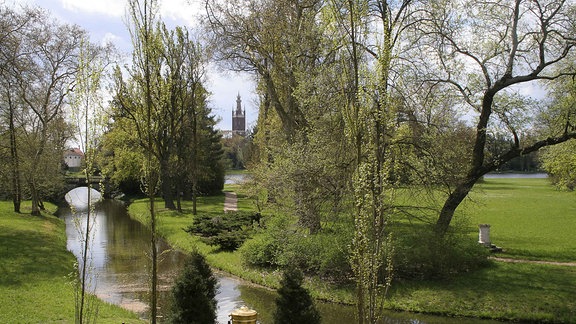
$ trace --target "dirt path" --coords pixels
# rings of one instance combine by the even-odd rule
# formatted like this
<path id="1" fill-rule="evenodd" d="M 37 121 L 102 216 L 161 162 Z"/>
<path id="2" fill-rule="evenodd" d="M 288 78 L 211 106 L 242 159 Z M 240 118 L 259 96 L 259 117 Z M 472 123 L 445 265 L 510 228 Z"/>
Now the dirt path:
<path id="1" fill-rule="evenodd" d="M 225 192 L 224 212 L 231 211 L 237 211 L 237 200 L 238 202 L 237 196 L 235 192 Z"/>
<path id="2" fill-rule="evenodd" d="M 531 260 L 513 259 L 509 258 L 491 257 L 490 259 L 501 262 L 518 263 L 522 263 L 541 264 L 552 265 L 565 266 L 576 267 L 576 263 L 574 262 L 565 262 L 543 261 Z"/>

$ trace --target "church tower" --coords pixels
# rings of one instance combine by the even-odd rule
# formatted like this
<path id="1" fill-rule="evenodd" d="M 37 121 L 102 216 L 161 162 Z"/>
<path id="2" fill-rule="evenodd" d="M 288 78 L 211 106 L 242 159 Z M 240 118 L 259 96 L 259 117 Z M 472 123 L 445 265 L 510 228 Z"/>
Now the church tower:
<path id="1" fill-rule="evenodd" d="M 232 133 L 244 136 L 246 131 L 245 112 L 245 110 L 242 110 L 241 99 L 239 93 L 236 100 L 236 109 L 232 111 Z"/>

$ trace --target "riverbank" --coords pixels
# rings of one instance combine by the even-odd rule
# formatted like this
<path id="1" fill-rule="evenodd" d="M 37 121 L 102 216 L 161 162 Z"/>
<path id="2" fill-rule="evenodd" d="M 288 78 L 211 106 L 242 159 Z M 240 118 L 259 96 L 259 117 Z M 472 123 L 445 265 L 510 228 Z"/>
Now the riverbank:
<path id="1" fill-rule="evenodd" d="M 75 305 L 74 291 L 71 277 L 75 271 L 73 266 L 76 260 L 72 253 L 67 250 L 66 246 L 65 223 L 60 219 L 50 214 L 56 210 L 54 205 L 46 204 L 50 213 L 44 213 L 39 217 L 31 216 L 26 214 L 29 210 L 24 202 L 22 207 L 23 215 L 12 212 L 12 202 L 0 201 L 0 273 L 0 323 L 74 323 Z M 109 304 L 96 299 L 95 304 L 98 309 L 97 323 L 145 323 L 138 319 L 137 315 L 114 305 Z"/>
<path id="2" fill-rule="evenodd" d="M 389 309 L 434 314 L 453 317 L 469 317 L 527 322 L 576 323 L 576 302 L 572 296 L 576 286 L 576 268 L 549 264 L 513 263 L 491 261 L 491 265 L 483 269 L 460 275 L 450 280 L 438 281 L 396 281 L 385 306 Z M 573 194 L 557 192 L 542 179 L 530 179 L 525 181 L 507 180 L 489 180 L 477 190 L 474 204 L 467 207 L 473 222 L 486 219 L 493 224 L 495 243 L 506 242 L 506 247 L 511 247 L 505 256 L 524 255 L 525 249 L 521 249 L 524 232 L 537 228 L 556 226 L 555 222 L 562 222 L 561 218 L 554 220 L 548 211 L 549 218 L 540 217 L 539 211 L 547 209 L 568 210 L 572 208 Z M 185 206 L 185 214 L 159 209 L 159 231 L 174 247 L 187 251 L 195 249 L 206 255 L 210 264 L 217 268 L 254 283 L 274 288 L 278 286 L 279 272 L 256 270 L 244 267 L 239 253 L 222 252 L 201 242 L 199 238 L 188 234 L 182 230 L 193 222 L 189 206 Z M 336 287 L 318 279 L 313 279 L 306 284 L 315 298 L 348 304 L 354 303 L 354 287 Z M 222 212 L 225 196 L 203 198 L 199 203 L 199 212 Z M 565 257 L 571 241 L 561 243 L 554 241 L 558 246 L 550 250 L 539 245 L 539 253 L 547 254 L 547 260 Z M 130 206 L 130 213 L 145 224 L 146 201 L 137 201 Z M 243 195 L 238 194 L 240 208 L 251 205 Z M 515 218 L 505 210 L 511 207 L 521 211 Z M 518 220 L 530 220 L 530 227 L 523 223 L 519 233 Z M 523 210 L 515 204 L 524 204 L 528 198 L 532 201 Z M 541 199 L 562 205 L 545 206 Z M 471 229 L 471 239 L 477 239 L 477 230 Z M 544 205 L 531 214 L 534 204 Z M 533 240 L 523 244 L 530 249 L 535 249 L 531 244 Z M 536 242 L 545 242 L 547 237 L 541 237 Z M 481 195 L 489 199 L 479 201 Z M 497 215 L 507 215 L 505 220 Z M 554 235 L 544 230 L 545 235 Z"/>

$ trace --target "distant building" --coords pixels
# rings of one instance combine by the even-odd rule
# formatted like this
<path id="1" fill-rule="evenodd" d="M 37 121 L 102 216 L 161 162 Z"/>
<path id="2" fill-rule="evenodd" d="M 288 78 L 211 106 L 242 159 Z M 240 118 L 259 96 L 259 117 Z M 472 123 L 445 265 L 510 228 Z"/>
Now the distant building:
<path id="1" fill-rule="evenodd" d="M 239 93 L 236 100 L 236 109 L 232 111 L 232 134 L 237 135 L 246 136 L 246 111 L 242 109 L 241 99 Z"/>
<path id="2" fill-rule="evenodd" d="M 73 149 L 69 149 L 64 152 L 64 163 L 68 166 L 69 170 L 74 171 L 78 171 L 81 169 L 84 156 L 83 152 L 78 148 L 71 148 Z"/>

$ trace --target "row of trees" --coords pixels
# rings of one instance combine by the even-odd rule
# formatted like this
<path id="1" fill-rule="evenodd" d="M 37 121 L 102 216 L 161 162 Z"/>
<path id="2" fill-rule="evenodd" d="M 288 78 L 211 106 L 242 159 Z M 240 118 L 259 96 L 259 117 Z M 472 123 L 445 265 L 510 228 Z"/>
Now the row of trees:
<path id="1" fill-rule="evenodd" d="M 81 144 L 86 156 L 86 179 L 99 172 L 110 178 L 113 184 L 123 189 L 135 184 L 135 193 L 144 192 L 150 199 L 152 231 L 151 250 L 153 279 L 156 271 L 156 243 L 154 197 L 161 192 L 166 208 L 180 209 L 180 199 L 220 191 L 224 181 L 223 152 L 220 135 L 214 128 L 216 121 L 208 105 L 208 93 L 204 86 L 207 54 L 199 42 L 192 40 L 187 28 L 168 29 L 157 17 L 157 1 L 129 1 L 128 17 L 134 48 L 132 64 L 123 68 L 115 64 L 119 58 L 111 46 L 98 46 L 90 42 L 88 34 L 78 26 L 58 22 L 42 9 L 26 7 L 18 8 L 0 7 L 0 159 L 0 179 L 11 187 L 2 187 L 2 193 L 12 197 L 15 212 L 21 212 L 21 200 L 32 198 L 32 215 L 40 215 L 43 199 L 63 199 L 65 187 L 62 157 L 65 149 L 74 139 Z M 86 262 L 84 257 L 78 319 L 83 323 Z M 152 280 L 152 316 L 155 320 L 156 281 Z M 112 100 L 106 104 L 104 88 L 112 89 Z M 86 222 L 86 243 L 90 235 L 90 222 Z"/>
<path id="2" fill-rule="evenodd" d="M 161 176 L 162 193 L 167 208 L 177 208 L 175 202 L 182 198 L 217 192 L 222 188 L 224 175 L 223 152 L 218 132 L 214 129 L 216 119 L 208 105 L 209 94 L 203 85 L 208 54 L 199 42 L 192 40 L 187 29 L 180 27 L 170 30 L 157 20 L 152 21 L 151 49 L 154 61 L 153 85 L 155 90 L 152 98 L 155 110 L 151 116 L 151 129 L 144 127 L 145 115 L 140 106 L 144 98 L 138 84 L 142 79 L 135 64 L 125 70 L 114 64 L 119 58 L 111 46 L 98 46 L 90 42 L 88 34 L 78 26 L 65 24 L 53 19 L 43 9 L 26 7 L 20 9 L 3 6 L 0 10 L 0 52 L 1 94 L 0 158 L 2 162 L 0 177 L 8 186 L 2 186 L 2 195 L 12 197 L 15 211 L 19 212 L 22 199 L 32 198 L 32 213 L 38 215 L 44 199 L 57 199 L 63 197 L 64 181 L 62 169 L 62 155 L 67 146 L 74 142 L 80 143 L 87 156 L 90 147 L 99 153 L 94 162 L 93 171 L 105 173 L 117 188 L 134 193 L 141 192 L 140 183 L 146 148 L 143 143 L 149 131 L 153 142 L 151 148 Z M 113 99 L 108 106 L 104 92 L 106 88 L 113 89 Z"/>
<path id="3" fill-rule="evenodd" d="M 561 104 L 567 89 L 573 89 L 575 46 L 574 1 L 515 0 L 504 3 L 461 0 L 426 1 L 422 0 L 243 0 L 232 3 L 220 0 L 206 0 L 206 29 L 213 37 L 218 59 L 233 70 L 252 72 L 257 80 L 260 104 L 254 166 L 256 180 L 263 188 L 270 202 L 298 217 L 298 223 L 312 234 L 319 233 L 325 225 L 338 219 L 335 215 L 352 213 L 355 227 L 352 244 L 352 267 L 357 281 L 360 322 L 375 322 L 379 301 L 390 280 L 389 221 L 397 214 L 429 220 L 436 240 L 442 241 L 449 233 L 457 209 L 473 187 L 486 173 L 497 170 L 513 159 L 576 138 L 576 129 L 573 121 L 574 105 Z M 529 85 L 549 90 L 546 98 L 536 98 L 526 91 Z M 405 194 L 407 187 L 415 199 L 399 204 L 399 193 Z"/>
<path id="4" fill-rule="evenodd" d="M 26 8 L 20 12 L 3 7 L 0 10 L 0 35 L 1 39 L 0 52 L 0 91 L 1 131 L 2 166 L 1 173 L 3 182 L 11 184 L 9 192 L 13 202 L 15 211 L 20 212 L 20 204 L 25 194 L 32 198 L 32 215 L 39 215 L 42 207 L 42 199 L 50 196 L 61 184 L 58 179 L 63 150 L 67 141 L 73 136 L 63 112 L 68 104 L 68 97 L 73 88 L 79 65 L 79 49 L 87 37 L 86 33 L 76 26 L 62 24 L 52 20 L 43 10 Z"/>

